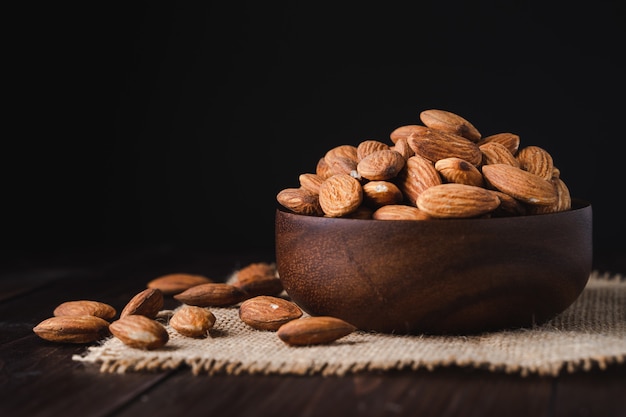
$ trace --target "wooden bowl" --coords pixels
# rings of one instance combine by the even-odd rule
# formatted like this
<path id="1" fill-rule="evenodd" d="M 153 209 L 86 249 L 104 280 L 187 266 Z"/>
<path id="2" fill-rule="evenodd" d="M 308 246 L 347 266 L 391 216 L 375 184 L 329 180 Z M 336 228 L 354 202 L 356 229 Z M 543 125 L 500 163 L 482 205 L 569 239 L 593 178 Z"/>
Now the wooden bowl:
<path id="1" fill-rule="evenodd" d="M 276 266 L 286 292 L 303 310 L 312 315 L 329 315 L 343 319 L 363 330 L 403 334 L 466 334 L 530 326 L 549 320 L 572 304 L 584 289 L 592 269 L 592 207 L 587 201 L 574 200 L 571 210 L 557 213 L 515 217 L 408 221 L 373 220 L 317 217 L 294 214 L 278 207 L 275 218 Z"/>

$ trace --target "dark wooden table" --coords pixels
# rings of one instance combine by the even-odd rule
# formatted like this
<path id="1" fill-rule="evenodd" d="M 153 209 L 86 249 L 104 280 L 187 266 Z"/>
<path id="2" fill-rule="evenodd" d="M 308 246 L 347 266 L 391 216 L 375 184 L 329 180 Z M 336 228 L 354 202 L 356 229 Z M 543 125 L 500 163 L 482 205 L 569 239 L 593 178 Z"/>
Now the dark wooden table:
<path id="1" fill-rule="evenodd" d="M 396 416 L 626 416 L 626 364 L 613 365 L 608 368 L 549 377 L 510 375 L 466 368 L 356 374 L 342 377 L 227 375 L 193 376 L 188 369 L 150 373 L 101 374 L 96 366 L 71 360 L 72 355 L 84 352 L 85 346 L 55 344 L 39 339 L 31 330 L 37 323 L 50 316 L 56 304 L 73 299 L 94 299 L 108 303 L 119 309 L 151 279 L 164 273 L 178 271 L 204 274 L 214 279 L 224 279 L 235 270 L 252 262 L 273 261 L 273 254 L 266 251 L 237 252 L 161 247 L 157 248 L 48 252 L 38 255 L 3 252 L 0 281 L 0 417 L 36 416 L 185 416 Z M 622 253 L 596 258 L 596 266 L 614 272 L 625 273 Z"/>

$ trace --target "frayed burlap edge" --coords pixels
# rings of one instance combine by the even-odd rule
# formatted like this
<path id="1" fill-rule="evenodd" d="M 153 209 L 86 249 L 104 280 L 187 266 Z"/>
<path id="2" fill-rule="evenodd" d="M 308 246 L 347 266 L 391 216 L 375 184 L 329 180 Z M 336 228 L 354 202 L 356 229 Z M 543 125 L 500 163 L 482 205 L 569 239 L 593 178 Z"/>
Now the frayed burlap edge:
<path id="1" fill-rule="evenodd" d="M 288 347 L 271 332 L 253 331 L 238 320 L 235 308 L 214 309 L 223 327 L 216 326 L 215 332 L 205 340 L 192 340 L 179 336 L 168 327 L 171 337 L 166 347 L 151 352 L 125 347 L 118 339 L 110 338 L 88 348 L 84 354 L 74 356 L 73 360 L 99 365 L 102 373 L 159 372 L 188 367 L 193 375 L 282 375 L 308 375 L 339 376 L 362 372 L 435 370 L 444 367 L 466 367 L 510 374 L 550 376 L 606 368 L 614 364 L 623 364 L 626 360 L 626 278 L 621 274 L 599 273 L 594 271 L 583 294 L 570 308 L 546 324 L 532 328 L 470 336 L 426 336 L 388 335 L 357 331 L 329 345 L 301 347 Z M 600 306 L 608 311 L 587 311 Z"/>

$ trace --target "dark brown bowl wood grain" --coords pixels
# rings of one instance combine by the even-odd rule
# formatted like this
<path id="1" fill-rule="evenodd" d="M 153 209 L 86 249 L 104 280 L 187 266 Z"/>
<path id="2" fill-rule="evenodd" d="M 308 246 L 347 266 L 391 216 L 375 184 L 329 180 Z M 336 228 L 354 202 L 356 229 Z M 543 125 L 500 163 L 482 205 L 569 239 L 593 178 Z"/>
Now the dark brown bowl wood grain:
<path id="1" fill-rule="evenodd" d="M 331 218 L 297 215 L 278 208 L 276 212 L 275 225 L 277 269 L 286 292 L 308 314 L 335 316 L 351 323 L 360 329 L 388 333 L 467 334 L 529 326 L 542 323 L 563 311 L 575 301 L 586 285 L 592 267 L 592 207 L 588 202 L 575 200 L 571 211 L 549 214 L 502 218 L 395 221 Z"/>

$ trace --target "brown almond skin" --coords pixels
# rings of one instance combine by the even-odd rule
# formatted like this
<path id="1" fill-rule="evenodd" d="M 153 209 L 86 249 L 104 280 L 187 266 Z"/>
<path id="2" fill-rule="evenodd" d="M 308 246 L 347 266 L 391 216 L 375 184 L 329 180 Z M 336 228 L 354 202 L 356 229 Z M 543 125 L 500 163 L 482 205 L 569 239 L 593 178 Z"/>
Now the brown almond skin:
<path id="1" fill-rule="evenodd" d="M 557 191 L 552 183 L 535 174 L 507 164 L 491 164 L 482 166 L 483 176 L 488 184 L 494 188 L 519 200 L 525 203 L 535 205 L 549 205 L 554 204 L 557 200 Z"/>
<path id="2" fill-rule="evenodd" d="M 196 286 L 173 296 L 175 299 L 185 304 L 202 307 L 221 306 L 227 306 L 234 305 L 248 298 L 246 293 L 235 285 L 224 283 L 209 283 Z"/>
<path id="3" fill-rule="evenodd" d="M 72 301 L 67 301 L 60 304 L 54 309 L 53 314 L 55 316 L 73 316 L 90 315 L 98 317 L 108 321 L 112 320 L 116 316 L 117 312 L 115 308 L 108 304 L 102 302 L 91 300 L 74 300 Z"/>
<path id="4" fill-rule="evenodd" d="M 273 331 L 277 330 L 284 324 L 292 320 L 298 319 L 303 315 L 303 311 L 295 303 L 279 297 L 262 295 L 248 299 L 242 303 L 239 309 L 239 316 L 242 321 L 253 328 L 259 330 L 266 330 Z"/>
<path id="5" fill-rule="evenodd" d="M 376 140 L 364 140 L 358 144 L 357 149 L 357 160 L 360 161 L 367 156 L 372 153 L 381 150 L 389 150 L 390 146 L 383 142 Z"/>
<path id="6" fill-rule="evenodd" d="M 285 343 L 292 346 L 299 346 L 325 344 L 333 342 L 355 331 L 356 327 L 349 323 L 341 319 L 329 316 L 313 316 L 292 320 L 280 326 L 277 332 L 277 336 Z"/>
<path id="7" fill-rule="evenodd" d="M 482 161 L 482 153 L 477 144 L 461 136 L 432 129 L 422 134 L 410 136 L 407 141 L 409 145 L 417 155 L 420 155 L 434 163 L 439 160 L 450 157 L 457 157 L 465 160 L 476 166 L 480 165 Z"/>
<path id="8" fill-rule="evenodd" d="M 205 276 L 196 274 L 180 273 L 172 273 L 170 274 L 162 275 L 148 282 L 147 286 L 148 288 L 159 289 L 164 295 L 169 296 L 183 291 L 193 286 L 205 283 L 212 282 L 212 280 Z"/>
<path id="9" fill-rule="evenodd" d="M 260 295 L 279 295 L 283 290 L 282 282 L 277 276 L 275 265 L 263 262 L 252 263 L 236 272 L 236 279 L 231 283 L 245 292 L 249 298 Z"/>
<path id="10" fill-rule="evenodd" d="M 389 180 L 397 176 L 400 170 L 404 167 L 406 160 L 400 153 L 390 149 L 385 149 L 373 152 L 363 158 L 358 164 L 356 169 L 359 175 L 362 177 L 372 181 L 378 181 Z"/>
<path id="11" fill-rule="evenodd" d="M 358 162 L 357 151 L 357 147 L 352 145 L 339 145 L 327 151 L 324 158 L 332 176 L 333 175 L 342 173 L 350 175 L 351 172 L 356 170 L 356 167 Z"/>
<path id="12" fill-rule="evenodd" d="M 460 158 L 454 157 L 439 159 L 435 164 L 435 168 L 440 174 L 444 181 L 476 186 L 484 187 L 484 179 L 480 170 L 472 164 Z"/>
<path id="13" fill-rule="evenodd" d="M 325 157 L 321 157 L 316 165 L 315 174 L 319 176 L 324 179 L 325 179 L 333 175 L 331 169 L 326 160 Z"/>
<path id="14" fill-rule="evenodd" d="M 417 198 L 417 207 L 431 216 L 437 218 L 468 218 L 480 216 L 493 211 L 499 206 L 500 201 L 496 194 L 484 188 L 470 185 L 451 183 L 447 183 L 428 188 Z"/>
<path id="15" fill-rule="evenodd" d="M 401 154 L 406 161 L 409 158 L 414 155 L 414 152 L 408 144 L 408 139 L 405 137 L 401 137 L 396 141 L 394 145 L 389 148 Z"/>
<path id="16" fill-rule="evenodd" d="M 33 332 L 42 339 L 53 342 L 80 344 L 95 342 L 109 335 L 109 322 L 99 317 L 92 315 L 70 315 L 66 316 L 57 316 L 46 319 L 41 322 L 33 328 Z"/>
<path id="17" fill-rule="evenodd" d="M 489 190 L 496 194 L 500 200 L 500 205 L 492 213 L 494 217 L 522 216 L 527 214 L 527 205 L 521 202 L 509 195 L 500 191 L 496 190 Z"/>
<path id="18" fill-rule="evenodd" d="M 130 347 L 149 350 L 159 348 L 165 345 L 169 339 L 169 335 L 164 326 L 155 320 L 142 315 L 128 315 L 113 322 L 109 325 L 109 329 L 112 334 L 119 339 L 126 345 Z"/>
<path id="19" fill-rule="evenodd" d="M 441 176 L 434 166 L 433 162 L 419 155 L 414 155 L 407 160 L 405 165 L 398 175 L 397 180 L 397 184 L 403 193 L 405 203 L 415 207 L 417 198 L 424 190 L 432 186 L 443 183 Z"/>
<path id="20" fill-rule="evenodd" d="M 402 192 L 395 183 L 388 181 L 371 181 L 363 185 L 363 204 L 375 209 L 388 204 L 399 204 L 403 201 L 404 197 Z"/>
<path id="21" fill-rule="evenodd" d="M 431 216 L 414 206 L 398 204 L 389 204 L 391 205 L 386 205 L 379 208 L 372 214 L 372 218 L 376 220 L 427 220 L 432 218 Z"/>
<path id="22" fill-rule="evenodd" d="M 430 110 L 425 110 L 420 113 L 420 120 L 428 127 L 461 136 L 473 142 L 478 142 L 481 138 L 481 134 L 475 126 L 463 117 L 449 111 L 437 109 L 428 109 Z"/>
<path id="23" fill-rule="evenodd" d="M 557 192 L 557 201 L 550 205 L 529 205 L 528 210 L 529 214 L 541 214 L 554 213 L 564 211 L 571 209 L 571 195 L 569 189 L 563 180 L 557 177 L 553 177 L 550 181 L 554 186 Z"/>
<path id="24" fill-rule="evenodd" d="M 498 142 L 492 141 L 479 146 L 479 148 L 483 154 L 483 165 L 491 164 L 504 163 L 514 166 L 519 167 L 520 165 L 518 160 L 510 151 L 504 144 Z"/>
<path id="25" fill-rule="evenodd" d="M 549 181 L 553 176 L 554 163 L 551 155 L 544 149 L 538 146 L 534 146 L 527 146 L 519 150 L 516 157 L 519 162 L 519 168 L 537 175 L 542 178 Z"/>
<path id="26" fill-rule="evenodd" d="M 187 337 L 196 338 L 200 338 L 207 337 L 210 329 L 214 326 L 216 319 L 215 315 L 208 308 L 188 305 L 184 305 L 175 311 L 169 321 L 169 325 L 180 334 Z"/>
<path id="27" fill-rule="evenodd" d="M 320 205 L 318 194 L 305 188 L 299 187 L 301 188 L 287 188 L 282 190 L 277 193 L 276 198 L 277 202 L 287 209 L 297 214 L 316 216 L 322 216 L 324 213 Z"/>
<path id="28" fill-rule="evenodd" d="M 391 141 L 395 144 L 402 138 L 406 139 L 413 134 L 418 134 L 428 130 L 428 127 L 421 125 L 404 125 L 396 128 L 390 133 L 390 137 Z"/>
<path id="29" fill-rule="evenodd" d="M 335 174 L 323 182 L 320 187 L 319 202 L 324 214 L 329 217 L 339 217 L 344 216 L 356 210 L 361 205 L 363 198 L 363 194 L 362 187 L 359 181 L 353 177 L 347 174 Z"/>
<path id="30" fill-rule="evenodd" d="M 486 143 L 493 142 L 501 143 L 514 155 L 516 155 L 519 149 L 520 143 L 520 136 L 516 134 L 508 132 L 499 133 L 484 137 L 476 143 L 480 146 Z"/>
<path id="31" fill-rule="evenodd" d="M 317 174 L 309 173 L 304 173 L 299 175 L 300 188 L 309 191 L 315 195 L 319 195 L 319 190 L 321 183 L 326 179 Z"/>
<path id="32" fill-rule="evenodd" d="M 156 288 L 147 288 L 135 295 L 126 305 L 120 314 L 121 318 L 131 315 L 142 315 L 154 319 L 158 313 L 164 306 L 164 297 L 162 291 Z"/>

